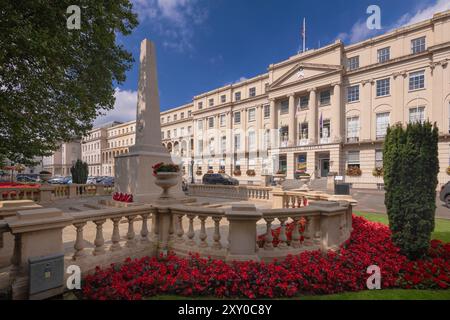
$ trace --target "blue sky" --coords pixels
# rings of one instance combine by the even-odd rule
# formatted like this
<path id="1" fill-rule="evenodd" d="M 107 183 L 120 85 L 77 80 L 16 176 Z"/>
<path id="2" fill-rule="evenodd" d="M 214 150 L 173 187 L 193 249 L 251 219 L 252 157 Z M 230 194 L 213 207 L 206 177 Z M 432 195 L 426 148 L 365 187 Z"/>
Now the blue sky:
<path id="1" fill-rule="evenodd" d="M 95 125 L 113 120 L 124 121 L 135 119 L 137 78 L 139 63 L 139 46 L 142 39 L 147 38 L 155 42 L 157 50 L 157 57 L 161 110 L 166 110 L 190 102 L 193 96 L 212 89 L 266 72 L 269 64 L 281 61 L 295 54 L 301 44 L 300 35 L 302 18 L 305 17 L 307 22 L 307 47 L 311 49 L 326 45 L 340 38 L 347 44 L 370 38 L 377 34 L 367 29 L 365 23 L 368 16 L 366 10 L 369 5 L 375 4 L 381 7 L 382 29 L 376 32 L 383 33 L 400 26 L 420 21 L 431 17 L 433 13 L 450 9 L 450 0 L 387 0 L 383 1 L 365 0 L 319 0 L 313 1 L 295 0 L 132 0 L 140 22 L 136 30 L 129 36 L 117 39 L 135 57 L 135 64 L 127 74 L 127 81 L 116 88 L 116 108 L 105 116 L 96 120 Z"/>

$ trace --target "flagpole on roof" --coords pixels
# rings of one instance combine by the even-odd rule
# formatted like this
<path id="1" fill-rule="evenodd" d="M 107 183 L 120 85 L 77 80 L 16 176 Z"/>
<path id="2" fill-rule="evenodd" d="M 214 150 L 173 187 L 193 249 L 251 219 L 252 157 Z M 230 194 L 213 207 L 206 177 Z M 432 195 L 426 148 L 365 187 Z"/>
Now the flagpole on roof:
<path id="1" fill-rule="evenodd" d="M 307 51 L 306 50 L 306 18 L 304 18 L 303 21 L 303 30 L 302 34 L 303 40 L 303 52 Z"/>

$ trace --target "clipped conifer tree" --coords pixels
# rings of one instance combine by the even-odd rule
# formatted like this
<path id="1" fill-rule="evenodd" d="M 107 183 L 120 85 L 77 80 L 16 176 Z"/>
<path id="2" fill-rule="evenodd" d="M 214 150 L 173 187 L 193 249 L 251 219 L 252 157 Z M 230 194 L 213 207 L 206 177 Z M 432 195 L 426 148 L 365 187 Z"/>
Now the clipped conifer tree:
<path id="1" fill-rule="evenodd" d="M 385 200 L 393 242 L 401 249 L 402 253 L 411 259 L 417 259 L 425 255 L 428 251 L 431 235 L 434 229 L 436 187 L 438 182 L 437 176 L 439 172 L 438 153 L 438 128 L 430 122 L 408 124 L 406 129 L 399 124 L 388 129 L 384 145 L 383 154 L 385 193 Z"/>

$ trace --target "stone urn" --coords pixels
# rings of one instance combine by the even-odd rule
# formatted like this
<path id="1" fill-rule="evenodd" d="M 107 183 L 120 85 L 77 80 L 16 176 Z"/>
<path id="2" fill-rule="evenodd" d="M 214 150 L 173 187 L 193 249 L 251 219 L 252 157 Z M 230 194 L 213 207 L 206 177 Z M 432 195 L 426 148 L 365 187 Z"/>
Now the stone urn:
<path id="1" fill-rule="evenodd" d="M 39 177 L 44 183 L 47 183 L 48 181 L 52 176 L 52 174 L 50 173 L 41 173 L 40 172 Z"/>
<path id="2" fill-rule="evenodd" d="M 162 199 L 167 199 L 171 198 L 169 193 L 169 189 L 177 185 L 179 181 L 180 177 L 180 172 L 158 172 L 155 176 L 155 184 L 161 188 L 163 189 L 163 191 L 160 196 L 159 198 Z"/>

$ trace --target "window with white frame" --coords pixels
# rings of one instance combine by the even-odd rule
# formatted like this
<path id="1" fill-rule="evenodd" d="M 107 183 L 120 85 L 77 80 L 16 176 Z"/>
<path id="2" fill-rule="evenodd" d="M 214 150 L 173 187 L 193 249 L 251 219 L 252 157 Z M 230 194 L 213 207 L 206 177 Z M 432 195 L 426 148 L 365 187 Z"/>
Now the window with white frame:
<path id="1" fill-rule="evenodd" d="M 299 99 L 300 109 L 302 109 L 303 110 L 308 108 L 309 106 L 309 96 L 307 95 L 303 96 L 302 95 Z"/>
<path id="2" fill-rule="evenodd" d="M 270 105 L 264 105 L 264 117 L 265 119 L 270 118 Z"/>
<path id="3" fill-rule="evenodd" d="M 187 129 L 188 134 L 191 134 L 192 132 L 192 126 L 188 126 L 188 131 Z"/>
<path id="4" fill-rule="evenodd" d="M 353 168 L 355 167 L 360 168 L 360 151 L 348 151 L 347 154 L 347 168 Z"/>
<path id="5" fill-rule="evenodd" d="M 173 132 L 174 137 L 177 137 L 177 129 L 174 129 Z"/>
<path id="6" fill-rule="evenodd" d="M 264 148 L 267 149 L 270 147 L 270 129 L 266 129 L 264 132 Z"/>
<path id="7" fill-rule="evenodd" d="M 190 109 L 188 112 L 188 117 L 191 117 L 192 116 L 192 112 Z"/>
<path id="8" fill-rule="evenodd" d="M 197 120 L 197 127 L 199 131 L 202 131 L 203 129 L 203 120 Z"/>
<path id="9" fill-rule="evenodd" d="M 385 78 L 387 79 L 381 79 L 376 81 L 376 96 L 379 97 L 386 96 L 390 95 L 390 78 Z"/>
<path id="10" fill-rule="evenodd" d="M 280 114 L 288 114 L 289 112 L 289 101 L 287 99 L 280 101 Z"/>
<path id="11" fill-rule="evenodd" d="M 299 124 L 299 140 L 308 140 L 308 122 L 304 122 Z"/>
<path id="12" fill-rule="evenodd" d="M 208 126 L 209 128 L 213 128 L 214 126 L 214 117 L 209 117 L 208 120 Z"/>
<path id="13" fill-rule="evenodd" d="M 320 91 L 320 98 L 319 96 L 320 105 L 323 106 L 325 105 L 329 105 L 331 101 L 331 92 L 330 90 Z"/>
<path id="14" fill-rule="evenodd" d="M 380 113 L 376 114 L 376 138 L 377 140 L 384 139 L 386 135 L 390 122 L 390 114 L 391 113 L 388 112 L 384 113 Z"/>
<path id="15" fill-rule="evenodd" d="M 226 125 L 226 116 L 225 114 L 221 114 L 220 117 L 220 126 L 222 127 Z"/>
<path id="16" fill-rule="evenodd" d="M 252 130 L 248 132 L 248 147 L 250 151 L 252 151 L 256 149 L 256 136 L 255 131 Z"/>
<path id="17" fill-rule="evenodd" d="M 351 117 L 347 118 L 347 142 L 358 142 L 359 140 L 359 117 L 357 116 L 353 116 L 355 117 Z"/>
<path id="18" fill-rule="evenodd" d="M 359 85 L 352 85 L 354 86 L 349 86 L 347 89 L 347 102 L 352 102 L 359 101 Z"/>
<path id="19" fill-rule="evenodd" d="M 375 150 L 375 168 L 383 168 L 383 150 L 379 149 Z"/>
<path id="20" fill-rule="evenodd" d="M 226 136 L 222 136 L 221 139 L 221 153 L 225 153 L 226 151 Z"/>
<path id="21" fill-rule="evenodd" d="M 235 101 L 240 101 L 241 99 L 241 92 L 235 92 Z"/>
<path id="22" fill-rule="evenodd" d="M 255 121 L 256 117 L 256 109 L 254 108 L 250 109 L 248 111 L 248 121 L 250 122 Z"/>
<path id="23" fill-rule="evenodd" d="M 167 138 L 171 138 L 171 132 L 169 129 L 167 132 Z"/>
<path id="24" fill-rule="evenodd" d="M 359 56 L 354 56 L 356 57 L 350 57 L 348 60 L 348 70 L 354 70 L 359 68 Z"/>
<path id="25" fill-rule="evenodd" d="M 199 156 L 200 155 L 202 155 L 203 151 L 203 140 L 201 139 L 199 139 L 197 143 L 197 148 Z"/>
<path id="26" fill-rule="evenodd" d="M 203 102 L 198 102 L 198 108 L 200 111 L 203 107 Z"/>
<path id="27" fill-rule="evenodd" d="M 235 151 L 239 151 L 240 149 L 240 134 L 235 134 L 234 137 L 234 149 Z"/>
<path id="28" fill-rule="evenodd" d="M 234 115 L 234 123 L 236 124 L 240 124 L 241 122 L 241 112 L 235 112 Z"/>
<path id="29" fill-rule="evenodd" d="M 326 139 L 330 137 L 330 120 L 323 120 L 323 123 L 321 127 L 320 128 L 320 138 L 322 139 Z"/>
<path id="30" fill-rule="evenodd" d="M 183 137 L 184 135 L 184 127 L 181 127 L 180 132 L 180 136 Z"/>
<path id="31" fill-rule="evenodd" d="M 226 101 L 226 95 L 221 95 L 221 103 L 225 103 Z"/>
<path id="32" fill-rule="evenodd" d="M 409 109 L 409 121 L 410 123 L 414 123 L 418 122 L 423 123 L 425 120 L 425 107 L 423 106 L 417 106 L 419 107 L 414 107 Z"/>
<path id="33" fill-rule="evenodd" d="M 382 63 L 386 62 L 390 60 L 390 47 L 386 47 L 386 48 L 379 49 L 377 52 L 377 57 L 378 63 Z"/>
<path id="34" fill-rule="evenodd" d="M 177 115 L 175 113 L 174 117 L 174 121 L 178 120 L 177 119 Z"/>
<path id="35" fill-rule="evenodd" d="M 209 151 L 211 155 L 214 155 L 215 151 L 215 141 L 214 137 L 211 137 L 209 141 Z"/>
<path id="36" fill-rule="evenodd" d="M 212 98 L 210 99 L 209 100 L 209 106 L 212 107 L 214 106 L 214 99 Z"/>
<path id="37" fill-rule="evenodd" d="M 253 87 L 249 89 L 249 97 L 255 97 L 256 95 L 256 89 L 257 88 Z"/>
<path id="38" fill-rule="evenodd" d="M 419 53 L 424 52 L 426 48 L 426 44 L 425 42 L 426 38 L 424 37 L 419 37 L 421 38 L 413 39 L 411 42 L 411 50 L 412 54 L 416 54 Z"/>
<path id="39" fill-rule="evenodd" d="M 411 91 L 425 88 L 425 73 L 422 69 L 422 71 L 414 72 L 409 74 L 409 90 Z"/>
<path id="40" fill-rule="evenodd" d="M 184 119 L 184 114 L 185 116 L 184 112 L 181 112 L 180 117 L 182 119 Z"/>

